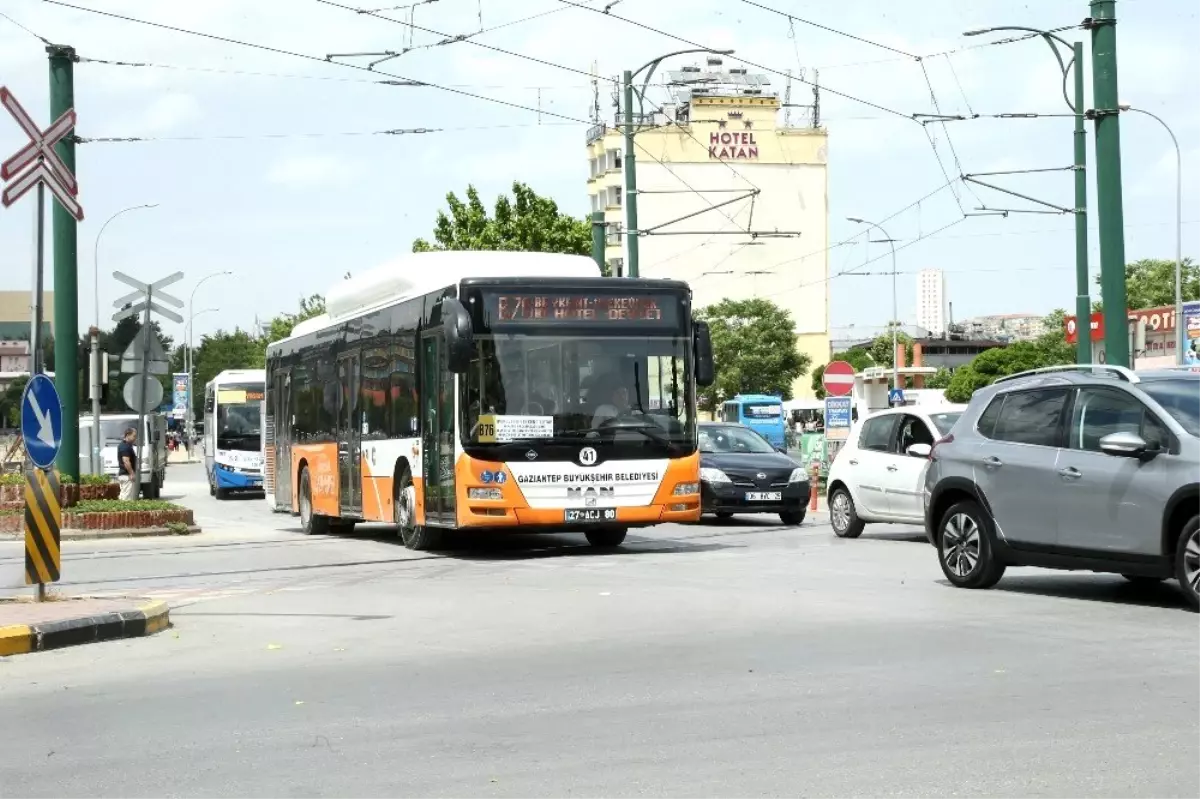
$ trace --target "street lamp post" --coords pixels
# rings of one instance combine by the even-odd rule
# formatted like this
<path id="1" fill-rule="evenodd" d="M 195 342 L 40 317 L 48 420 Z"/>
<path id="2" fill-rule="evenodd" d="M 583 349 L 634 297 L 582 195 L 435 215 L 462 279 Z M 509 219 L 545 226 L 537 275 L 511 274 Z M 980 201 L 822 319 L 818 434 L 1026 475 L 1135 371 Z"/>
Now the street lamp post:
<path id="1" fill-rule="evenodd" d="M 1175 277 L 1175 315 L 1176 337 L 1176 364 L 1184 365 L 1186 335 L 1183 317 L 1182 284 L 1182 252 L 1181 248 L 1182 220 L 1182 166 L 1181 151 L 1176 136 L 1164 120 L 1152 112 L 1126 104 L 1119 104 L 1119 111 L 1131 111 L 1143 114 L 1154 119 L 1167 131 L 1175 148 L 1177 166 L 1176 183 L 1176 254 Z"/>
<path id="2" fill-rule="evenodd" d="M 1055 34 L 1042 30 L 1020 26 L 1000 26 L 965 32 L 963 36 L 975 36 L 993 32 L 1012 31 L 1026 32 L 1041 36 L 1052 51 L 1061 69 L 1063 77 L 1063 98 L 1075 119 L 1073 138 L 1074 142 L 1074 202 L 1076 258 L 1076 327 L 1077 331 L 1076 360 L 1080 365 L 1093 361 L 1090 331 L 1091 305 L 1089 289 L 1086 156 L 1085 95 L 1082 42 L 1070 43 Z M 1067 95 L 1066 80 L 1072 68 L 1074 68 L 1073 101 Z M 1065 61 L 1058 47 L 1059 43 L 1073 53 L 1070 61 Z"/>
<path id="3" fill-rule="evenodd" d="M 213 278 L 233 275 L 230 270 L 222 270 L 208 275 L 200 279 L 193 288 L 188 301 L 188 321 L 185 331 L 185 364 L 187 375 L 188 398 L 185 413 L 185 433 L 188 445 L 189 461 L 191 463 L 191 451 L 194 438 L 194 405 L 195 399 L 193 381 L 194 362 L 191 336 L 194 317 L 208 311 L 214 311 L 218 309 L 207 309 L 198 313 L 193 313 L 195 294 L 204 283 Z"/>
<path id="4" fill-rule="evenodd" d="M 878 224 L 856 217 L 847 217 L 848 221 L 867 225 L 880 231 L 891 248 L 893 309 L 891 326 L 892 334 L 892 385 L 893 389 L 900 388 L 898 369 L 898 327 L 899 323 L 897 281 L 897 268 L 894 241 L 887 232 Z"/>
<path id="5" fill-rule="evenodd" d="M 95 322 L 90 334 L 91 365 L 89 381 L 92 398 L 92 435 L 90 459 L 91 472 L 98 475 L 103 471 L 100 459 L 100 418 L 101 412 L 100 389 L 102 382 L 101 370 L 107 368 L 107 364 L 100 363 L 99 348 L 100 313 L 99 286 L 99 262 L 98 257 L 100 240 L 107 226 L 118 217 L 130 211 L 155 208 L 158 204 L 144 204 L 123 209 L 112 215 L 101 227 L 95 239 L 93 259 L 94 271 L 94 300 Z"/>
<path id="6" fill-rule="evenodd" d="M 707 48 L 692 48 L 672 52 L 659 56 L 633 71 L 626 70 L 623 74 L 623 104 L 624 152 L 623 165 L 625 182 L 624 201 L 626 212 L 627 275 L 634 278 L 639 277 L 639 249 L 636 168 L 636 160 L 634 144 L 634 122 L 633 99 L 635 92 L 633 79 L 644 70 L 648 70 L 639 93 L 639 125 L 644 114 L 644 95 L 654 72 L 662 61 L 671 57 L 694 53 L 710 53 L 716 55 L 731 55 L 734 50 L 714 50 Z"/>

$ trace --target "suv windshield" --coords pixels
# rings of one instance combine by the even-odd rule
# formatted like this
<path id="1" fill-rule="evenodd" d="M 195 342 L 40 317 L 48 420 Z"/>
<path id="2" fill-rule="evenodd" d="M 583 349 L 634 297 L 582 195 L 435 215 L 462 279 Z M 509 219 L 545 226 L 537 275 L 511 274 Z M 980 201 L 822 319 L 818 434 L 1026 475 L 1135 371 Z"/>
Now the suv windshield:
<path id="1" fill-rule="evenodd" d="M 1159 380 L 1146 380 L 1139 386 L 1177 420 L 1191 435 L 1200 437 L 1200 381 L 1184 378 L 1168 378 Z"/>
<path id="2" fill-rule="evenodd" d="M 762 436 L 747 428 L 735 426 L 705 426 L 699 429 L 698 438 L 699 449 L 703 453 L 774 453 L 774 449 Z"/>
<path id="3" fill-rule="evenodd" d="M 476 336 L 475 356 L 465 379 L 463 443 L 471 447 L 537 441 L 548 443 L 593 440 L 602 445 L 632 443 L 640 449 L 647 447 L 672 455 L 693 451 L 694 421 L 689 413 L 690 365 L 685 339 L 673 337 L 552 336 L 517 334 Z"/>

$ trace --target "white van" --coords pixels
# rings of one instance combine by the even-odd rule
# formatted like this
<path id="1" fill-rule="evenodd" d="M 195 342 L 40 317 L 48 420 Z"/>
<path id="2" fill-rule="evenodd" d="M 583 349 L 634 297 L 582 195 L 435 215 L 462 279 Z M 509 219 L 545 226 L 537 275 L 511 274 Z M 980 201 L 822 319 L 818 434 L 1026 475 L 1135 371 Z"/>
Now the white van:
<path id="1" fill-rule="evenodd" d="M 145 415 L 145 427 L 139 439 L 143 458 L 140 467 L 142 483 L 140 497 L 154 499 L 159 498 L 164 481 L 168 456 L 166 442 L 167 421 L 165 415 L 156 413 Z M 100 419 L 100 454 L 103 473 L 115 477 L 119 475 L 117 450 L 126 430 L 137 425 L 137 414 L 101 414 Z M 89 415 L 80 419 L 80 473 L 90 473 L 92 417 Z"/>

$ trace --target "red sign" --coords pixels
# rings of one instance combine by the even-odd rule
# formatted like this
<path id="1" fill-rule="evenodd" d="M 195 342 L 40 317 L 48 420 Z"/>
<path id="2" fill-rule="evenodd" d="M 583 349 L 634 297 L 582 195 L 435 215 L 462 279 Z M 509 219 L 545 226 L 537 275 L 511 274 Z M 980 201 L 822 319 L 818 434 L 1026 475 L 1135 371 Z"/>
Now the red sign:
<path id="1" fill-rule="evenodd" d="M 828 396 L 846 396 L 852 393 L 855 381 L 855 368 L 846 361 L 832 361 L 825 368 L 822 379 L 823 386 Z"/>
<path id="2" fill-rule="evenodd" d="M 83 209 L 77 200 L 78 184 L 72 172 L 52 149 L 75 127 L 76 117 L 73 109 L 66 111 L 43 132 L 6 87 L 0 87 L 0 102 L 16 121 L 30 139 L 29 143 L 0 166 L 0 178 L 12 182 L 0 197 L 0 204 L 9 207 L 39 183 L 45 184 L 63 207 L 79 221 L 83 220 Z M 31 165 L 24 173 L 17 174 Z"/>
<path id="3" fill-rule="evenodd" d="M 1130 322 L 1145 321 L 1147 335 L 1172 333 L 1175 329 L 1176 321 L 1175 307 L 1169 306 L 1128 311 L 1127 317 Z M 1091 313 L 1091 340 L 1095 342 L 1104 341 L 1104 324 L 1102 312 Z M 1075 343 L 1077 339 L 1078 327 L 1075 316 L 1066 316 L 1064 322 L 1067 343 Z"/>

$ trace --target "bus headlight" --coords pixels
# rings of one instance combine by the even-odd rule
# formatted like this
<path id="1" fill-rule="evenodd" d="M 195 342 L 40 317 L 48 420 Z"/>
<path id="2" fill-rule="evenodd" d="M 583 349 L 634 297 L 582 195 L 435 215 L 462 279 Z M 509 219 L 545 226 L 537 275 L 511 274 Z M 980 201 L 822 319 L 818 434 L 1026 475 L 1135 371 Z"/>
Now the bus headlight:
<path id="1" fill-rule="evenodd" d="M 477 488 L 473 487 L 468 489 L 468 498 L 472 500 L 498 500 L 502 499 L 502 491 L 498 488 Z"/>
<path id="2" fill-rule="evenodd" d="M 673 491 L 673 495 L 676 496 L 696 494 L 700 492 L 699 483 L 694 482 L 677 483 Z"/>
<path id="3" fill-rule="evenodd" d="M 730 479 L 724 472 L 719 469 L 708 467 L 703 467 L 700 471 L 701 481 L 709 483 L 732 483 Z"/>

